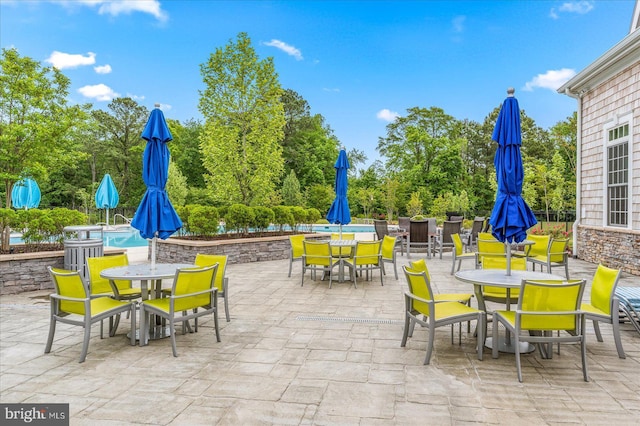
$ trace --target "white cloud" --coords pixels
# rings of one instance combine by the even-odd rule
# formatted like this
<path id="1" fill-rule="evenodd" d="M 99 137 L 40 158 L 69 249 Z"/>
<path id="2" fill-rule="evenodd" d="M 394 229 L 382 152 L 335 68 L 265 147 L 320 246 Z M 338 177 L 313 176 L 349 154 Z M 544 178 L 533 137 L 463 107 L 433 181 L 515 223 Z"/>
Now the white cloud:
<path id="1" fill-rule="evenodd" d="M 293 46 L 289 45 L 286 43 L 276 39 L 273 39 L 269 42 L 264 42 L 263 45 L 274 47 L 283 51 L 289 55 L 294 57 L 297 61 L 303 60 L 303 57 L 301 51 Z"/>
<path id="2" fill-rule="evenodd" d="M 338 88 L 323 88 L 322 90 L 326 92 L 332 92 L 339 93 L 340 91 L 340 89 Z"/>
<path id="3" fill-rule="evenodd" d="M 78 5 L 88 6 L 93 8 L 98 7 L 98 14 L 108 14 L 112 16 L 117 16 L 121 14 L 129 14 L 133 12 L 140 12 L 150 14 L 160 21 L 166 21 L 168 18 L 168 14 L 162 10 L 159 0 L 78 0 L 74 1 L 64 0 L 52 0 L 66 7 L 74 7 Z"/>
<path id="4" fill-rule="evenodd" d="M 565 2 L 558 8 L 552 8 L 550 11 L 550 17 L 553 19 L 559 19 L 559 15 L 558 12 L 574 13 L 581 14 L 585 14 L 590 12 L 594 7 L 594 1 L 590 0 L 582 0 L 578 1 L 573 1 Z"/>
<path id="5" fill-rule="evenodd" d="M 127 95 L 126 96 L 132 99 L 137 101 L 141 101 L 145 100 L 146 97 L 143 95 L 138 95 L 127 93 Z"/>
<path id="6" fill-rule="evenodd" d="M 78 89 L 79 93 L 88 98 L 94 99 L 97 101 L 110 101 L 115 98 L 121 96 L 109 87 L 103 84 L 98 84 L 96 85 L 90 85 L 84 86 Z"/>
<path id="7" fill-rule="evenodd" d="M 550 70 L 543 74 L 539 74 L 525 84 L 523 90 L 528 91 L 532 91 L 536 88 L 543 88 L 555 91 L 561 86 L 574 76 L 575 76 L 577 71 L 567 68 L 556 70 Z"/>
<path id="8" fill-rule="evenodd" d="M 108 64 L 100 66 L 98 66 L 94 67 L 95 72 L 99 74 L 108 74 L 112 72 L 112 69 L 110 65 Z"/>
<path id="9" fill-rule="evenodd" d="M 462 15 L 458 16 L 456 16 L 452 21 L 453 32 L 459 33 L 463 32 L 465 28 L 464 25 L 466 20 L 466 16 Z"/>
<path id="10" fill-rule="evenodd" d="M 389 122 L 393 122 L 400 115 L 396 112 L 392 111 L 388 109 L 383 109 L 379 111 L 378 111 L 376 115 L 377 118 L 384 121 Z"/>
<path id="11" fill-rule="evenodd" d="M 79 66 L 83 66 L 92 65 L 95 63 L 95 58 L 96 54 L 92 52 L 88 52 L 86 55 L 78 54 L 73 54 L 65 53 L 57 51 L 53 51 L 49 58 L 44 61 L 52 64 L 52 65 L 60 70 L 70 68 L 75 68 Z"/>
<path id="12" fill-rule="evenodd" d="M 160 109 L 162 109 L 164 111 L 168 111 L 172 109 L 172 105 L 168 104 L 166 104 L 160 103 Z"/>

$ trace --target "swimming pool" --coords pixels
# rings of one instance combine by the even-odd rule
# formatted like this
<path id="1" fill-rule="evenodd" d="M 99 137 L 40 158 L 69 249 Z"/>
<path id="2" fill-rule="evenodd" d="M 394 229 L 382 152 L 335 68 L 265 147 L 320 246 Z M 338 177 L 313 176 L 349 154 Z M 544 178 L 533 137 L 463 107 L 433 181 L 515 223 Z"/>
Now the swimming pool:
<path id="1" fill-rule="evenodd" d="M 148 240 L 141 237 L 138 230 L 129 226 L 119 226 L 112 230 L 103 230 L 103 241 L 105 247 L 127 248 L 142 247 L 148 246 Z M 369 232 L 374 233 L 375 229 L 374 225 L 343 225 L 342 232 L 356 232 L 354 233 Z M 314 224 L 311 231 L 318 232 L 340 232 L 340 226 L 328 224 Z M 23 242 L 20 236 L 11 235 L 10 244 L 19 244 Z M 99 238 L 99 232 L 91 233 L 91 238 Z M 274 226 L 272 230 L 276 230 Z"/>

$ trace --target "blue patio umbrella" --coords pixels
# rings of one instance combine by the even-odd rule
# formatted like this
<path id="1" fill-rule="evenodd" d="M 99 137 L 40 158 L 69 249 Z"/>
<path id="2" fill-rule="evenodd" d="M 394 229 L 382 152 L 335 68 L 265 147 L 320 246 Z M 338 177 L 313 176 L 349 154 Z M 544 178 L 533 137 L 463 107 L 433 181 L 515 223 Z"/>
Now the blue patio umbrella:
<path id="1" fill-rule="evenodd" d="M 326 216 L 327 220 L 331 223 L 340 225 L 340 236 L 342 233 L 342 226 L 350 223 L 351 221 L 350 210 L 347 198 L 347 171 L 350 166 L 347 157 L 345 149 L 341 148 L 338 158 L 334 166 L 336 170 L 335 188 L 336 196 Z"/>
<path id="2" fill-rule="evenodd" d="M 510 274 L 510 243 L 519 243 L 525 239 L 527 230 L 537 223 L 535 216 L 521 195 L 524 177 L 524 172 L 520 149 L 522 141 L 521 135 L 520 112 L 518 102 L 514 95 L 514 88 L 509 88 L 507 97 L 502 106 L 497 119 L 492 138 L 498 145 L 494 159 L 498 188 L 496 199 L 489 221 L 492 227 L 492 233 L 498 240 L 507 244 L 507 273 Z"/>
<path id="3" fill-rule="evenodd" d="M 23 209 L 38 208 L 41 198 L 41 192 L 39 187 L 35 180 L 29 178 L 25 178 L 16 182 L 13 187 L 11 194 L 12 206 L 17 209 Z"/>
<path id="4" fill-rule="evenodd" d="M 167 144 L 172 138 L 163 114 L 156 103 L 156 108 L 152 111 L 141 137 L 148 141 L 143 156 L 143 179 L 147 187 L 140 204 L 131 223 L 132 227 L 138 229 L 143 238 L 152 239 L 151 262 L 152 267 L 155 267 L 156 247 L 157 238 L 166 239 L 182 227 L 182 222 L 171 203 L 165 190 L 167 181 L 170 156 Z"/>
<path id="5" fill-rule="evenodd" d="M 95 197 L 96 208 L 101 209 L 106 209 L 106 224 L 109 225 L 109 210 L 117 207 L 119 200 L 119 194 L 111 177 L 107 172 L 104 176 L 96 192 Z"/>

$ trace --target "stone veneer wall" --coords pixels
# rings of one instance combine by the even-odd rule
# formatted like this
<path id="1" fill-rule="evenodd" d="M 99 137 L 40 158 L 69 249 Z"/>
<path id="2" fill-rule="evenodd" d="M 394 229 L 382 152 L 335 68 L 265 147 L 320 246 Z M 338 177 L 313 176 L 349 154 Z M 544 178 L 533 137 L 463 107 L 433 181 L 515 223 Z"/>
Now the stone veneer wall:
<path id="1" fill-rule="evenodd" d="M 288 259 L 290 254 L 290 244 L 288 236 L 278 236 L 276 237 L 264 237 L 227 240 L 203 241 L 172 238 L 157 241 L 157 247 L 156 256 L 157 262 L 184 263 L 193 262 L 197 253 L 210 254 L 227 254 L 229 264 Z M 305 238 L 312 239 L 326 239 L 327 235 L 309 235 Z"/>
<path id="2" fill-rule="evenodd" d="M 54 287 L 46 267 L 64 268 L 64 250 L 60 251 L 38 252 L 31 253 L 0 255 L 0 295 L 15 294 L 30 291 L 48 289 L 53 289 Z M 104 254 L 110 254 L 125 253 L 124 249 L 105 248 Z"/>
<path id="3" fill-rule="evenodd" d="M 627 230 L 621 231 L 615 231 L 610 229 L 604 230 L 598 227 L 579 225 L 577 235 L 577 243 L 579 246 L 579 258 L 592 263 L 602 263 L 609 267 L 621 269 L 623 271 L 631 274 L 640 276 L 640 232 Z"/>

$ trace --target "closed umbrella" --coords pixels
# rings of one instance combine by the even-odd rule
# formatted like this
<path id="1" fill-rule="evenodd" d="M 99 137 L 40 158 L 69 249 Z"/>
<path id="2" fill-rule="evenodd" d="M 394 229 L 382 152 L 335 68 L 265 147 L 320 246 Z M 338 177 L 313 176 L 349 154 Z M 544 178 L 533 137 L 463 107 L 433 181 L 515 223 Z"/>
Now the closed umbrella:
<path id="1" fill-rule="evenodd" d="M 106 209 L 106 220 L 107 228 L 109 225 L 109 210 L 117 207 L 119 200 L 119 194 L 111 177 L 109 174 L 105 174 L 96 192 L 95 197 L 96 208 L 101 209 Z"/>
<path id="2" fill-rule="evenodd" d="M 41 192 L 39 187 L 35 180 L 29 178 L 25 178 L 16 182 L 13 187 L 11 195 L 12 201 L 12 206 L 17 209 L 23 209 L 38 208 L 41 198 Z"/>
<path id="3" fill-rule="evenodd" d="M 326 216 L 327 220 L 331 223 L 340 225 L 340 239 L 342 234 L 342 226 L 350 223 L 351 221 L 350 210 L 347 198 L 347 171 L 350 166 L 347 157 L 345 149 L 341 148 L 338 158 L 334 166 L 336 170 L 335 188 L 336 196 Z"/>
<path id="4" fill-rule="evenodd" d="M 156 246 L 157 238 L 166 239 L 182 227 L 182 223 L 171 203 L 165 190 L 167 180 L 170 154 L 166 143 L 173 139 L 163 114 L 156 103 L 156 108 L 152 111 L 141 137 L 148 141 L 143 156 L 143 179 L 147 187 L 140 204 L 131 223 L 132 227 L 138 229 L 143 238 L 152 239 L 151 262 L 151 267 L 155 268 L 156 258 Z"/>
<path id="5" fill-rule="evenodd" d="M 522 141 L 521 135 L 520 112 L 518 102 L 514 95 L 514 88 L 509 88 L 507 97 L 502 106 L 498 116 L 492 137 L 498 144 L 494 160 L 498 187 L 495 204 L 491 214 L 490 221 L 493 236 L 506 244 L 507 260 L 507 274 L 510 275 L 510 267 L 511 243 L 519 243 L 525 239 L 527 230 L 536 224 L 537 220 L 530 208 L 521 196 L 524 177 L 524 173 L 520 149 Z"/>

